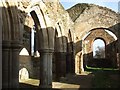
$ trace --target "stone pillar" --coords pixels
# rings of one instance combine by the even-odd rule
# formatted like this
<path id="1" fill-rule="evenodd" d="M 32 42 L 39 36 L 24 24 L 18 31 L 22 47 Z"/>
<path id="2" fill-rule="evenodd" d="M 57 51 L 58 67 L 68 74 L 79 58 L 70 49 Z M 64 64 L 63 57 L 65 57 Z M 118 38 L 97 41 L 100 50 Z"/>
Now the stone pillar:
<path id="1" fill-rule="evenodd" d="M 71 73 L 75 74 L 75 56 L 74 52 L 71 52 L 71 59 L 72 57 L 71 62 Z"/>
<path id="2" fill-rule="evenodd" d="M 80 69 L 81 67 L 81 72 L 84 72 L 84 68 L 85 70 L 84 65 L 85 61 L 84 60 L 85 56 L 84 58 L 85 54 L 85 43 L 86 42 L 82 41 L 82 46 L 81 59 L 81 63 L 80 61 L 81 64 Z"/>
<path id="3" fill-rule="evenodd" d="M 3 23 L 2 28 L 2 88 L 18 88 L 19 86 L 19 80 L 18 76 L 19 72 L 18 73 L 19 69 L 19 54 L 20 44 L 22 40 L 21 37 L 20 33 L 23 28 L 21 26 L 24 26 L 22 25 L 20 26 L 20 19 L 18 15 L 18 9 L 16 5 L 16 2 L 9 2 L 11 1 L 4 2 L 4 1 L 1 3 L 0 4 L 2 4 L 1 7 L 5 7 L 1 9 L 4 11 L 0 12 L 1 14 L 2 12 L 2 20 L 0 19 L 2 22 Z"/>
<path id="4" fill-rule="evenodd" d="M 19 54 L 20 44 L 18 42 L 14 42 L 12 43 L 9 41 L 3 41 L 2 48 L 2 53 L 3 51 L 2 55 L 3 59 L 2 57 L 2 88 L 18 88 L 19 86 L 19 74 L 18 76 L 19 72 Z"/>
<path id="5" fill-rule="evenodd" d="M 120 66 L 119 61 L 119 54 L 118 52 L 116 58 L 117 56 L 117 67 L 120 67 L 119 64 Z"/>
<path id="6" fill-rule="evenodd" d="M 77 74 L 81 74 L 79 73 L 84 72 L 83 63 L 83 57 L 82 52 L 80 52 L 76 54 L 76 56 L 75 61 L 76 59 L 75 64 L 75 73 Z"/>
<path id="7" fill-rule="evenodd" d="M 53 50 L 49 49 L 43 49 L 45 50 L 40 50 L 40 86 L 39 84 L 40 88 L 52 88 L 52 60 Z"/>
<path id="8" fill-rule="evenodd" d="M 118 63 L 119 69 L 120 71 L 120 47 L 118 47 L 118 58 L 116 59 L 118 59 Z M 120 45 L 120 36 L 118 39 L 118 46 Z"/>
<path id="9" fill-rule="evenodd" d="M 61 77 L 65 77 L 66 73 L 66 52 L 56 52 L 55 56 L 56 60 L 56 76 L 58 82 L 60 78 Z"/>
<path id="10" fill-rule="evenodd" d="M 2 27 L 3 29 L 2 24 L 3 26 L 2 19 L 2 13 L 0 13 L 0 89 L 2 90 Z M 0 7 L 0 12 L 2 12 L 2 7 Z"/>
<path id="11" fill-rule="evenodd" d="M 119 69 L 120 72 L 120 46 L 119 48 L 120 42 L 120 32 L 119 34 L 120 26 L 119 28 L 120 24 L 118 24 L 117 29 L 117 35 L 118 33 L 117 38 L 118 38 L 116 46 L 117 48 L 117 65 Z M 118 21 L 120 21 L 120 17 L 119 16 Z"/>
<path id="12" fill-rule="evenodd" d="M 9 86 L 9 70 L 10 72 L 9 67 L 10 53 L 10 42 L 6 42 L 8 41 L 4 42 L 2 40 L 2 88 L 8 88 Z"/>
<path id="13" fill-rule="evenodd" d="M 120 23 L 119 23 L 118 22 L 117 29 L 117 33 L 118 37 L 117 35 L 118 41 L 117 47 L 118 49 L 118 62 L 119 66 L 118 64 L 119 68 L 119 72 L 120 70 L 120 46 L 119 48 L 120 42 L 120 30 L 119 32 L 120 28 Z M 118 14 L 118 21 L 120 22 L 120 17 Z M 120 1 L 118 4 L 120 5 Z M 120 12 L 120 7 L 119 10 Z"/>
<path id="14" fill-rule="evenodd" d="M 60 64 L 61 77 L 65 77 L 66 73 L 66 52 L 61 52 L 60 59 L 59 59 L 61 63 L 60 62 L 61 66 Z M 58 56 L 58 58 L 59 58 L 59 57 Z"/>
<path id="15" fill-rule="evenodd" d="M 80 58 L 81 56 L 80 63 L 80 73 L 84 72 L 83 59 L 84 61 L 83 56 L 83 54 L 81 54 Z"/>
<path id="16" fill-rule="evenodd" d="M 75 74 L 79 74 L 79 59 L 80 61 L 79 55 L 76 54 L 75 61 Z"/>
<path id="17" fill-rule="evenodd" d="M 12 76 L 11 79 L 12 77 L 11 82 L 12 86 L 11 84 L 12 88 L 18 88 L 19 86 L 19 52 L 21 47 L 19 42 L 12 42 L 11 45 L 12 56 L 11 54 L 12 57 L 11 62 L 11 69 L 12 73 L 11 71 Z"/>
<path id="18" fill-rule="evenodd" d="M 66 65 L 66 73 L 75 73 L 75 62 L 73 48 L 73 42 L 69 42 L 71 43 L 68 43 L 67 48 L 67 52 Z"/>
<path id="19" fill-rule="evenodd" d="M 40 82 L 39 87 L 42 88 L 52 88 L 52 63 L 54 48 L 54 28 L 50 27 L 44 29 L 42 29 L 43 37 L 42 36 L 40 33 L 41 36 L 42 37 L 37 39 L 41 41 L 40 43 L 39 50 L 38 50 L 40 53 Z"/>
<path id="20" fill-rule="evenodd" d="M 72 56 L 71 52 L 67 52 L 67 53 L 66 66 L 66 73 L 72 73 Z"/>

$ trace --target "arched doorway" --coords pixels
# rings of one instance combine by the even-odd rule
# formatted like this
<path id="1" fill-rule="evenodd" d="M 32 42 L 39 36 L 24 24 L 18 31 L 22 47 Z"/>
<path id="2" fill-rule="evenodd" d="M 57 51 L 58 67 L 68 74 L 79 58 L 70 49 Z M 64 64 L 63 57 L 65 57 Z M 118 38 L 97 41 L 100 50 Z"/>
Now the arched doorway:
<path id="1" fill-rule="evenodd" d="M 28 51 L 25 47 L 20 51 L 19 56 L 19 82 L 23 82 L 29 79 L 30 76 L 32 76 L 33 70 L 33 68 L 31 60 L 31 56 L 30 56 Z"/>
<path id="2" fill-rule="evenodd" d="M 100 39 L 96 39 L 93 43 L 93 58 L 99 58 L 97 59 L 101 58 L 105 58 L 105 44 L 104 40 Z"/>
<path id="3" fill-rule="evenodd" d="M 90 31 L 84 38 L 82 44 L 82 50 L 84 69 L 86 69 L 86 67 L 90 67 L 103 68 L 115 68 L 117 65 L 117 52 L 116 43 L 117 39 L 116 35 L 109 30 L 105 29 L 94 29 Z"/>
<path id="4" fill-rule="evenodd" d="M 29 73 L 27 69 L 25 68 L 23 68 L 19 70 L 19 82 L 23 82 L 29 79 Z"/>

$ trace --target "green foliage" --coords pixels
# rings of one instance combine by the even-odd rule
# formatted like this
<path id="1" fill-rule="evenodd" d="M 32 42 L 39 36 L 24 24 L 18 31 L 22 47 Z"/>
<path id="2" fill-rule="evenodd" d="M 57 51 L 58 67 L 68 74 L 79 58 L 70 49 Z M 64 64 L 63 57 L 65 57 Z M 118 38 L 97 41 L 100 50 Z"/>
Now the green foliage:
<path id="1" fill-rule="evenodd" d="M 116 71 L 120 69 L 116 68 L 102 68 L 94 67 L 90 67 L 86 66 L 87 70 L 97 70 L 95 71 L 99 70 L 103 70 Z"/>
<path id="2" fill-rule="evenodd" d="M 98 45 L 97 49 L 99 49 L 94 52 L 96 53 L 95 56 L 97 58 L 105 58 L 105 51 L 104 47 L 99 47 Z"/>

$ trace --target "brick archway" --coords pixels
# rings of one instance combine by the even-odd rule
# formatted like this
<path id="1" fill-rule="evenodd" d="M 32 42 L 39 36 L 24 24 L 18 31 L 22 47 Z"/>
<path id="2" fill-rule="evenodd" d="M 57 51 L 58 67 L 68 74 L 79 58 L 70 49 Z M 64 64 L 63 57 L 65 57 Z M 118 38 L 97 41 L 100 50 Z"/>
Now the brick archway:
<path id="1" fill-rule="evenodd" d="M 83 50 L 83 55 L 84 67 L 85 69 L 87 64 L 88 66 L 88 62 L 94 64 L 96 64 L 91 61 L 96 59 L 93 58 L 93 46 L 92 48 L 94 41 L 95 40 L 99 38 L 102 38 L 105 42 L 105 46 L 106 50 L 105 52 L 106 56 L 104 60 L 104 61 L 106 60 L 105 64 L 106 63 L 109 63 L 102 66 L 105 67 L 110 67 L 117 68 L 117 56 L 116 43 L 117 39 L 116 41 L 113 36 L 112 36 L 103 29 L 102 28 L 100 29 L 96 29 L 91 31 L 91 32 L 83 41 L 83 47 L 84 45 Z M 96 65 L 92 65 L 90 66 L 94 66 Z M 111 52 L 112 50 L 112 54 Z M 102 67 L 101 65 L 100 67 Z"/>

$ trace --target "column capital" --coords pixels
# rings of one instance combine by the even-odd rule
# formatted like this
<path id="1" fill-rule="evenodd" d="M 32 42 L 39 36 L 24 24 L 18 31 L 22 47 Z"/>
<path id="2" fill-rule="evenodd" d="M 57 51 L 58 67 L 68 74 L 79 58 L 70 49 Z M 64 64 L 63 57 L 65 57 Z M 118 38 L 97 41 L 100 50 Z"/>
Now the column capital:
<path id="1" fill-rule="evenodd" d="M 2 41 L 2 48 L 10 48 L 11 44 L 10 45 L 10 41 L 4 40 L 6 41 Z"/>
<path id="2" fill-rule="evenodd" d="M 37 50 L 41 53 L 53 53 L 54 51 L 54 49 L 52 48 L 46 48 L 48 49 L 43 49 Z"/>
<path id="3" fill-rule="evenodd" d="M 6 48 L 10 49 L 8 48 L 18 49 L 22 47 L 22 43 L 19 41 L 6 40 L 4 41 L 3 39 L 2 44 L 2 48 Z"/>
<path id="4" fill-rule="evenodd" d="M 20 49 L 22 47 L 22 43 L 19 41 L 12 41 L 11 44 L 11 48 L 16 49 Z"/>

